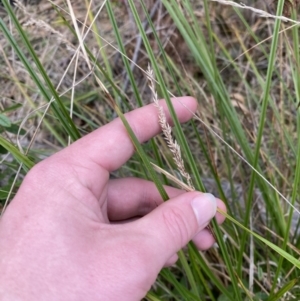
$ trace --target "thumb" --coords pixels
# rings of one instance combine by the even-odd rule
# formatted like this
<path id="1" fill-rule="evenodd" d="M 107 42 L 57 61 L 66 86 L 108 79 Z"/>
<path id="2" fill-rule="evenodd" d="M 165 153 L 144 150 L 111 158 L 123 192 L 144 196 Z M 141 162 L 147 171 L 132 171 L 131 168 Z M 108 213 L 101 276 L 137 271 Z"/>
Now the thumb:
<path id="1" fill-rule="evenodd" d="M 215 216 L 217 207 L 215 198 L 212 194 L 196 192 L 187 192 L 176 197 L 164 203 L 158 207 L 149 214 L 139 220 L 142 224 L 139 228 L 147 238 L 147 248 L 157 260 L 156 262 L 162 266 L 178 251 L 188 243 L 194 236 L 208 225 L 211 219 Z"/>

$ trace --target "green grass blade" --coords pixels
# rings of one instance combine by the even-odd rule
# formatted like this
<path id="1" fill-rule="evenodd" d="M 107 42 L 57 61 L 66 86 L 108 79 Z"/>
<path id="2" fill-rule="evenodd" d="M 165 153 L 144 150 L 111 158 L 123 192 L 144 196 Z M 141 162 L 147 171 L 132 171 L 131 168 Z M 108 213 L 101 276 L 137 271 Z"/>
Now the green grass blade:
<path id="1" fill-rule="evenodd" d="M 160 274 L 168 283 L 172 284 L 177 292 L 181 298 L 180 299 L 184 298 L 184 300 L 192 301 L 197 300 L 199 300 L 196 295 L 195 295 L 189 291 L 185 285 L 180 283 L 176 278 L 174 274 L 168 269 L 163 269 Z"/>
<path id="2" fill-rule="evenodd" d="M 153 301 L 161 301 L 161 299 L 160 299 L 151 292 L 148 292 L 145 298 L 148 300 Z"/>
<path id="3" fill-rule="evenodd" d="M 195 278 L 193 273 L 187 261 L 187 259 L 183 251 L 179 251 L 178 254 L 180 261 L 181 264 L 186 273 L 186 275 L 188 279 L 192 289 L 192 293 L 196 295 L 194 296 L 199 296 L 199 294 Z"/>
<path id="4" fill-rule="evenodd" d="M 195 257 L 195 258 L 198 263 L 201 270 L 207 277 L 217 288 L 220 292 L 228 298 L 232 298 L 232 296 L 229 292 L 228 290 L 213 272 L 209 266 L 208 267 L 206 263 L 203 259 L 201 255 L 198 250 L 192 242 L 191 247 L 191 252 L 193 257 Z"/>
<path id="5" fill-rule="evenodd" d="M 299 278 L 295 278 L 297 279 L 294 279 L 285 284 L 280 290 L 275 293 L 274 293 L 272 297 L 268 298 L 268 301 L 271 301 L 284 300 L 286 293 L 288 293 L 294 287 L 299 283 Z"/>
<path id="6" fill-rule="evenodd" d="M 47 89 L 41 81 L 21 49 L 17 44 L 15 40 L 10 33 L 2 19 L 0 19 L 0 27 L 3 32 L 25 67 L 38 87 L 42 94 L 49 103 L 51 100 L 51 96 L 52 94 L 56 102 L 52 102 L 52 108 L 58 118 L 62 124 L 65 130 L 73 140 L 79 139 L 80 135 L 75 125 L 69 115 L 58 94 L 53 86 L 51 81 L 45 71 L 30 43 L 26 35 L 14 13 L 11 6 L 7 0 L 3 0 L 2 2 L 16 27 L 22 39 L 23 43 L 26 47 L 36 66 L 44 80 L 51 94 L 47 90 Z"/>
<path id="7" fill-rule="evenodd" d="M 138 13 L 136 9 L 135 5 L 132 0 L 127 3 L 129 3 L 131 10 L 138 28 L 142 37 L 143 41 L 151 62 L 151 66 L 154 70 L 157 79 L 164 98 L 165 98 L 169 110 L 173 120 L 177 139 L 179 140 L 179 145 L 185 141 L 186 145 L 186 149 L 190 154 L 190 152 L 185 139 L 179 122 L 173 107 L 171 103 L 170 97 L 166 88 L 156 60 L 152 49 L 147 37 Z M 188 265 L 187 266 L 183 260 L 183 264 L 187 275 L 188 275 L 190 283 L 192 287 L 192 290 L 195 294 L 197 291 L 197 287 L 195 284 L 195 280 L 193 279 L 193 275 Z M 180 256 L 182 259 L 184 257 Z M 185 150 L 185 147 L 182 148 Z"/>
<path id="8" fill-rule="evenodd" d="M 124 45 L 122 41 L 120 33 L 118 29 L 117 22 L 114 15 L 112 10 L 111 3 L 107 0 L 106 5 L 109 17 L 112 23 L 113 28 L 118 44 L 121 54 L 122 59 L 126 70 L 127 75 L 129 78 L 130 83 L 133 90 L 134 95 L 135 99 L 140 107 L 143 106 L 143 103 L 139 93 L 135 78 L 134 77 L 133 72 L 130 65 L 128 60 L 125 56 L 126 52 Z"/>
<path id="9" fill-rule="evenodd" d="M 155 184 L 160 194 L 165 201 L 169 199 L 169 198 L 161 182 L 158 178 L 149 160 L 142 147 L 134 133 L 131 128 L 124 115 L 116 104 L 114 106 L 115 110 L 122 121 L 126 129 L 135 148 L 150 175 L 151 179 Z"/>
<path id="10" fill-rule="evenodd" d="M 258 234 L 250 230 L 240 223 L 230 216 L 224 212 L 221 214 L 224 214 L 228 220 L 232 221 L 235 224 L 247 232 L 252 235 L 259 240 L 269 247 L 285 259 L 291 263 L 296 267 L 299 269 L 300 269 L 300 261 L 293 256 L 288 253 L 283 249 L 274 244 Z"/>
<path id="11" fill-rule="evenodd" d="M 14 156 L 15 159 L 24 165 L 25 168 L 26 166 L 26 171 L 30 169 L 34 166 L 34 162 L 33 162 L 26 156 L 20 152 L 17 148 L 4 138 L 1 135 L 0 137 L 0 145 L 1 145 Z"/>

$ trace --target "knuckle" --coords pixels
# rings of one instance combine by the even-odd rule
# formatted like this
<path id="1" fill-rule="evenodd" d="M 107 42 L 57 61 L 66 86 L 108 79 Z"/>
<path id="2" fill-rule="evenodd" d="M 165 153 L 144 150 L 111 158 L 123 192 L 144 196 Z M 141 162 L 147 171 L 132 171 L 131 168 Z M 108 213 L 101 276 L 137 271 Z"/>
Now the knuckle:
<path id="1" fill-rule="evenodd" d="M 29 187 L 31 186 L 40 188 L 44 186 L 48 186 L 55 181 L 60 180 L 64 180 L 67 178 L 63 177 L 64 170 L 63 172 L 62 168 L 57 168 L 57 165 L 54 160 L 51 160 L 50 158 L 36 164 L 34 167 L 32 167 L 26 175 L 23 182 Z"/>
<path id="2" fill-rule="evenodd" d="M 174 207 L 164 212 L 163 215 L 164 222 L 169 233 L 172 239 L 179 242 L 179 244 L 178 249 L 179 249 L 184 246 L 191 236 L 190 229 L 187 219 L 184 216 L 179 208 Z"/>

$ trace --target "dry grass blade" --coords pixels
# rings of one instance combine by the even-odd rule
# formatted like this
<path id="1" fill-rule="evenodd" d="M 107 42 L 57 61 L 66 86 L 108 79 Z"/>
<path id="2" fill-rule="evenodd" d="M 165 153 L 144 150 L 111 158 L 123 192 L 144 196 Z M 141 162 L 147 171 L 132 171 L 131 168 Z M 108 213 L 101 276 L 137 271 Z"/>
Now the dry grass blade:
<path id="1" fill-rule="evenodd" d="M 228 5 L 234 7 L 245 9 L 255 12 L 258 16 L 262 17 L 267 18 L 279 19 L 284 22 L 290 22 L 298 24 L 300 24 L 300 22 L 284 16 L 277 16 L 273 14 L 267 12 L 263 10 L 259 9 L 250 6 L 244 5 L 246 4 L 240 3 L 240 4 L 236 2 L 224 0 L 211 0 L 209 1 L 217 2 L 224 5 Z M 291 8 L 293 5 L 289 2 L 291 1 L 287 1 L 284 3 L 288 2 L 290 4 L 285 4 L 285 9 L 284 14 L 285 12 L 288 16 L 290 13 Z M 274 4 L 278 1 L 277 0 L 273 2 Z"/>
<path id="2" fill-rule="evenodd" d="M 182 189 L 186 191 L 187 191 L 191 192 L 195 190 L 193 189 L 183 182 L 181 181 L 177 178 L 168 172 L 156 165 L 157 164 L 151 163 L 154 169 L 158 172 L 165 175 L 167 178 L 176 184 Z"/>

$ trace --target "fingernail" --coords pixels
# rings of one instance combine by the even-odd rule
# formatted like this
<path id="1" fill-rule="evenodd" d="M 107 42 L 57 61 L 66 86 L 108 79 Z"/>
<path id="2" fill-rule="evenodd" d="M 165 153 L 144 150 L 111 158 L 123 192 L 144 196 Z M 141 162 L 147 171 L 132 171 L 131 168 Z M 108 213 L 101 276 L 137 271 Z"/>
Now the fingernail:
<path id="1" fill-rule="evenodd" d="M 198 196 L 194 199 L 192 200 L 191 204 L 199 225 L 199 227 L 203 228 L 208 225 L 211 219 L 215 216 L 217 208 L 216 199 L 212 194 L 208 193 L 204 193 L 204 194 Z"/>

